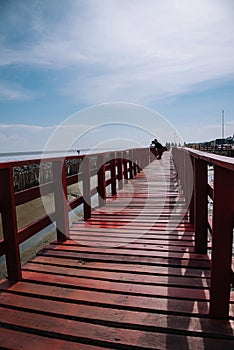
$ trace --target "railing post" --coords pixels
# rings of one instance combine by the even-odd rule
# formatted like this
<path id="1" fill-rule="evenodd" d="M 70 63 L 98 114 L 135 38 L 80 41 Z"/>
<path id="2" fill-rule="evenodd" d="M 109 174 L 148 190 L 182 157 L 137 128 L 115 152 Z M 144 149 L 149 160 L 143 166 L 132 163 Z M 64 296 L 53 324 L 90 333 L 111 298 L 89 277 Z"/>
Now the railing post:
<path id="1" fill-rule="evenodd" d="M 194 224 L 195 216 L 195 202 L 194 198 L 195 184 L 195 179 L 194 175 L 195 169 L 195 158 L 190 155 L 190 157 L 192 164 L 193 180 L 193 187 L 191 199 L 189 207 L 189 222 L 190 224 Z"/>
<path id="2" fill-rule="evenodd" d="M 123 187 L 123 154 L 122 152 L 118 152 L 117 154 L 118 164 L 117 169 L 118 167 L 117 179 L 118 177 L 118 189 L 122 189 Z"/>
<path id="3" fill-rule="evenodd" d="M 137 173 L 140 173 L 141 169 L 141 165 L 140 167 L 141 163 L 141 149 L 137 149 L 136 151 L 137 163 Z"/>
<path id="4" fill-rule="evenodd" d="M 106 196 L 105 177 L 105 164 L 104 155 L 100 155 L 97 159 L 97 168 L 98 170 L 97 174 L 98 178 L 98 203 L 99 207 L 103 206 L 105 204 Z"/>
<path id="5" fill-rule="evenodd" d="M 189 222 L 190 224 L 194 224 L 195 216 L 194 200 L 194 193 L 193 191 L 191 201 L 189 207 Z"/>
<path id="6" fill-rule="evenodd" d="M 127 158 L 127 154 L 126 150 L 123 154 L 123 162 L 124 170 L 123 174 L 124 178 L 124 182 L 125 184 L 128 183 L 128 163 Z"/>
<path id="7" fill-rule="evenodd" d="M 133 162 L 133 175 L 136 176 L 137 172 L 137 163 L 136 154 L 136 150 L 134 150 L 136 149 L 132 150 Z"/>
<path id="8" fill-rule="evenodd" d="M 53 162 L 54 185 L 54 193 L 55 209 L 56 221 L 57 241 L 62 242 L 66 241 L 69 234 L 69 219 L 68 215 L 69 209 L 68 211 L 67 195 L 66 172 L 66 164 L 64 160 L 60 160 Z"/>
<path id="9" fill-rule="evenodd" d="M 7 168 L 5 169 L 0 169 L 0 175 L 1 187 L 0 198 L 2 219 L 3 233 L 4 241 L 5 245 L 6 263 L 7 267 L 8 279 L 15 282 L 20 281 L 22 278 L 21 266 L 20 257 L 19 246 L 17 238 L 17 230 L 18 232 L 17 223 L 16 211 L 14 189 L 13 168 Z"/>
<path id="10" fill-rule="evenodd" d="M 117 194 L 116 187 L 116 161 L 115 156 L 111 158 L 110 162 L 111 178 L 111 190 L 112 196 Z"/>
<path id="11" fill-rule="evenodd" d="M 207 225 L 208 219 L 208 204 L 207 181 L 208 183 L 207 174 L 207 164 L 204 160 L 194 158 L 194 201 L 195 223 L 194 221 L 195 227 L 195 253 L 207 254 L 207 245 L 208 223 Z"/>
<path id="12" fill-rule="evenodd" d="M 90 160 L 88 156 L 85 156 L 82 162 L 82 169 L 83 189 L 83 196 L 84 202 L 83 206 L 84 216 L 84 220 L 88 220 L 91 216 L 91 204 L 90 185 Z"/>
<path id="13" fill-rule="evenodd" d="M 132 158 L 133 160 L 133 155 L 132 150 L 129 150 L 129 178 L 132 179 L 133 179 L 133 163 Z"/>
<path id="14" fill-rule="evenodd" d="M 234 193 L 233 172 L 227 169 L 214 165 L 214 189 L 213 212 L 212 247 L 211 276 L 210 299 L 210 316 L 213 318 L 217 318 L 224 319 L 228 318 L 229 312 L 230 289 L 231 277 L 232 251 L 233 231 Z"/>

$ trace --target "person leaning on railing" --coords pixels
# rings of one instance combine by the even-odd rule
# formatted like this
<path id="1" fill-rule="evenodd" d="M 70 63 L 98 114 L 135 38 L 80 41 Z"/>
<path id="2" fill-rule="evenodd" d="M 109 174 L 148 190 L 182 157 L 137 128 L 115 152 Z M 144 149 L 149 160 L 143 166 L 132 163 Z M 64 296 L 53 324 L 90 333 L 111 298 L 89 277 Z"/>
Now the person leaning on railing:
<path id="1" fill-rule="evenodd" d="M 157 139 L 154 139 L 152 142 L 153 147 L 156 149 L 157 149 L 158 155 L 157 154 L 157 159 L 161 159 L 163 152 L 165 148 L 163 147 L 161 143 L 159 143 Z"/>

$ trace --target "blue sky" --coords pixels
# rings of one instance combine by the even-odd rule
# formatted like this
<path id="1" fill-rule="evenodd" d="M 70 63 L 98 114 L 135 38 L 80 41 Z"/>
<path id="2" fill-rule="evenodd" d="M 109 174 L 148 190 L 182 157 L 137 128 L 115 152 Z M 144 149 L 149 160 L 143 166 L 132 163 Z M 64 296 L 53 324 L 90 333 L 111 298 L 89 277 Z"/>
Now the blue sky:
<path id="1" fill-rule="evenodd" d="M 186 142 L 203 141 L 221 137 L 221 112 L 225 109 L 225 137 L 234 134 L 234 2 L 230 0 L 144 0 L 62 0 L 58 1 L 14 0 L 0 0 L 0 142 L 1 152 L 42 149 L 50 136 L 59 125 L 80 110 L 104 103 L 115 102 L 123 102 L 145 106 L 158 112 L 172 124 Z M 92 125 L 103 125 L 102 116 L 92 114 Z M 152 129 L 152 120 L 145 115 L 143 119 L 147 131 Z M 124 122 L 134 125 L 134 115 Z M 84 117 L 75 121 L 82 126 L 85 122 Z M 109 120 L 115 128 L 113 115 Z M 107 135 L 111 138 L 111 127 Z M 160 139 L 155 128 L 155 135 Z M 147 146 L 147 136 L 144 141 Z"/>

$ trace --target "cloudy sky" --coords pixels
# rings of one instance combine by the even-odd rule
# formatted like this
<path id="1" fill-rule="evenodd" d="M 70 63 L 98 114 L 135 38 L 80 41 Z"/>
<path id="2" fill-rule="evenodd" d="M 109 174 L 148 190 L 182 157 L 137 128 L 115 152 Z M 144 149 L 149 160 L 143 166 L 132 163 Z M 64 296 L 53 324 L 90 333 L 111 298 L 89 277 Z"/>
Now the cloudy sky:
<path id="1" fill-rule="evenodd" d="M 56 127 L 80 110 L 104 103 L 115 102 L 123 102 L 140 105 L 155 110 L 172 124 L 186 142 L 207 140 L 221 137 L 221 117 L 223 108 L 225 112 L 225 136 L 233 135 L 234 131 L 234 1 L 230 0 L 62 0 L 21 0 L 0 0 L 0 152 L 43 149 L 44 145 Z M 96 126 L 103 123 L 101 114 L 93 117 L 93 122 Z M 152 119 L 142 116 L 147 130 L 151 128 Z M 84 125 L 84 118 L 77 118 L 76 123 Z M 134 124 L 133 116 L 125 122 Z"/>

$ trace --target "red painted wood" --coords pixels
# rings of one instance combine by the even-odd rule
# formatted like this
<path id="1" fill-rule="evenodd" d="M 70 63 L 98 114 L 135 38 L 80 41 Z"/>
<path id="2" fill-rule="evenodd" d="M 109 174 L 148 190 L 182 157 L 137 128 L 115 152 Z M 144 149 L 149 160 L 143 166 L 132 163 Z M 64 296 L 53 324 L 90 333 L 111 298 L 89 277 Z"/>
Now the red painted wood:
<path id="1" fill-rule="evenodd" d="M 84 201 L 83 196 L 81 196 L 76 198 L 70 202 L 69 203 L 69 207 L 72 209 L 74 209 L 80 205 L 84 203 Z"/>
<path id="2" fill-rule="evenodd" d="M 77 335 L 77 341 L 81 349 L 86 341 L 104 348 L 111 346 L 117 348 L 133 349 L 160 348 L 175 349 L 175 344 L 183 348 L 188 347 L 206 349 L 232 348 L 234 338 L 232 333 L 234 328 L 232 319 L 225 323 L 221 321 L 215 322 L 207 318 L 209 302 L 210 264 L 209 256 L 194 253 L 190 251 L 194 244 L 194 234 L 187 214 L 179 226 L 171 231 L 166 225 L 172 208 L 167 207 L 159 222 L 144 234 L 144 230 L 152 220 L 150 213 L 158 209 L 162 196 L 155 200 L 154 193 L 150 196 L 151 206 L 143 217 L 141 225 L 133 225 L 129 230 L 125 225 L 141 213 L 146 192 L 140 190 L 141 186 L 133 185 L 134 191 L 130 206 L 125 209 L 120 209 L 129 198 L 125 195 L 118 195 L 113 199 L 109 198 L 105 207 L 92 212 L 92 219 L 74 223 L 71 232 L 71 236 L 76 235 L 78 241 L 69 240 L 65 243 L 58 245 L 54 243 L 45 248 L 33 261 L 24 266 L 23 281 L 7 288 L 7 292 L 0 293 L 0 302 L 2 309 L 6 310 L 4 324 L 17 330 L 21 321 L 28 331 L 37 333 L 39 337 L 43 332 L 64 337 L 63 341 L 70 340 L 71 344 L 76 344 L 71 339 Z M 96 246 L 103 237 L 110 241 L 111 247 Z M 123 239 L 123 245 L 113 247 L 113 242 Z M 234 303 L 229 314 L 234 315 Z M 134 182 L 138 182 L 138 174 Z M 57 331 L 62 327 L 62 333 Z"/>
<path id="3" fill-rule="evenodd" d="M 90 186 L 90 160 L 88 156 L 87 156 L 83 159 L 82 163 L 83 181 L 83 189 L 84 207 L 83 205 L 84 211 L 84 219 L 87 220 L 91 217 L 91 205 Z"/>
<path id="4" fill-rule="evenodd" d="M 172 185 L 176 179 L 169 155 L 165 153 L 160 164 L 166 173 L 164 179 L 157 171 L 158 161 L 147 168 L 147 180 L 144 172 L 136 174 L 135 178 L 113 198 L 107 198 L 106 205 L 92 212 L 92 218 L 74 223 L 70 233 L 74 241 L 68 240 L 62 244 L 53 243 L 43 249 L 33 261 L 24 266 L 23 281 L 13 285 L 0 283 L 1 325 L 10 329 L 17 338 L 19 334 L 28 334 L 37 347 L 39 337 L 43 339 L 41 345 L 59 348 L 77 345 L 82 349 L 88 346 L 103 348 L 146 349 L 165 348 L 174 350 L 175 345 L 180 348 L 221 349 L 232 349 L 234 324 L 231 317 L 227 322 L 210 320 L 207 316 L 209 311 L 210 255 L 193 253 L 194 237 L 193 226 L 189 222 L 189 215 L 186 214 L 179 225 L 175 225 L 180 216 L 179 211 L 171 215 L 175 205 L 182 205 L 183 199 L 179 187 Z M 230 299 L 230 317 L 234 316 L 234 296 L 232 291 Z M 21 343 L 23 337 L 18 337 L 19 343 L 25 348 L 30 345 L 28 341 Z M 3 335 L 4 346 L 11 347 Z M 151 191 L 149 195 L 147 181 L 151 182 Z M 148 195 L 148 207 L 145 209 L 145 199 Z M 138 157 L 135 153 L 132 159 L 134 163 Z M 133 193 L 126 193 L 128 185 Z M 154 222 L 156 217 L 161 211 L 158 221 Z M 133 221 L 142 215 L 138 223 Z M 189 184 L 184 180 L 185 189 Z M 146 151 L 141 154 L 147 157 Z M 164 200 L 166 206 L 162 209 Z M 102 242 L 110 244 L 105 246 Z"/>
<path id="5" fill-rule="evenodd" d="M 229 157 L 221 156 L 214 154 L 209 153 L 191 149 L 192 148 L 185 148 L 186 151 L 190 153 L 193 157 L 198 158 L 204 160 L 208 163 L 214 164 L 223 168 L 228 169 L 232 171 L 234 170 L 234 158 Z"/>
<path id="6" fill-rule="evenodd" d="M 0 181 L 1 185 L 0 198 L 0 208 L 2 219 L 3 234 L 8 276 L 9 280 L 14 281 L 18 281 L 22 279 L 19 246 L 17 239 L 17 222 L 15 200 L 14 194 L 13 179 L 13 173 L 12 168 L 7 168 L 5 169 L 0 169 Z"/>
<path id="7" fill-rule="evenodd" d="M 23 280 L 38 281 L 43 283 L 46 279 L 47 283 L 55 283 L 58 285 L 69 285 L 77 288 L 78 289 L 88 289 L 100 291 L 110 291 L 118 293 L 124 293 L 136 295 L 160 297 L 159 296 L 178 298 L 176 299 L 194 299 L 199 301 L 203 301 L 208 299 L 209 294 L 208 290 L 201 290 L 190 287 L 178 288 L 174 286 L 170 286 L 170 288 L 166 288 L 162 285 L 154 285 L 132 284 L 125 281 L 112 283 L 114 282 L 102 280 L 101 284 L 98 279 L 91 278 L 93 279 L 80 278 L 60 275 L 45 274 L 39 271 L 37 272 L 23 271 Z"/>
<path id="8" fill-rule="evenodd" d="M 111 183 L 111 177 L 109 180 L 108 178 L 105 182 L 105 187 L 109 186 Z"/>
<path id="9" fill-rule="evenodd" d="M 49 215 L 45 215 L 45 216 L 32 222 L 28 225 L 23 227 L 23 228 L 18 230 L 17 239 L 18 243 L 22 243 L 23 242 L 34 235 L 47 226 L 49 226 L 52 222 L 56 220 L 56 218 L 55 213 L 50 213 Z"/>
<path id="10" fill-rule="evenodd" d="M 97 163 L 98 173 L 97 171 L 98 177 L 98 194 L 99 194 L 98 198 L 98 202 L 100 207 L 104 205 L 105 204 L 106 196 L 105 176 L 105 160 L 104 155 L 99 155 L 97 159 Z"/>
<path id="11" fill-rule="evenodd" d="M 87 270 L 86 274 L 88 277 L 89 270 L 102 271 L 106 271 L 126 273 L 137 274 L 143 274 L 144 276 L 159 275 L 183 276 L 192 277 L 195 279 L 206 278 L 209 282 L 210 274 L 210 270 L 197 267 L 193 269 L 187 269 L 181 266 L 177 267 L 171 265 L 169 270 L 167 265 L 158 264 L 158 265 L 145 264 L 117 263 L 114 262 L 110 263 L 104 261 L 100 262 L 94 261 L 89 261 L 88 263 L 84 263 L 80 260 L 69 258 L 71 259 L 65 259 L 58 257 L 57 258 L 39 255 L 33 261 L 33 263 L 46 264 L 53 266 L 59 266 L 71 268 L 75 268 Z"/>
<path id="12" fill-rule="evenodd" d="M 207 221 L 208 213 L 207 190 L 207 175 L 208 177 L 207 170 L 207 164 L 205 161 L 198 159 L 194 159 L 194 212 L 195 220 L 194 225 L 195 223 L 195 252 L 205 254 L 207 251 L 207 241 L 208 239 L 207 234 L 208 229 Z"/>
<path id="13" fill-rule="evenodd" d="M 215 155 L 190 149 L 173 149 L 173 154 L 179 175 L 185 164 L 184 158 L 186 153 L 190 154 L 194 159 L 195 164 L 198 164 L 195 170 L 195 180 L 198 176 L 202 178 L 202 184 L 198 182 L 198 188 L 194 188 L 198 198 L 196 218 L 196 236 L 197 234 L 196 245 L 197 251 L 205 252 L 207 230 L 208 226 L 212 234 L 212 265 L 210 305 L 210 317 L 215 318 L 228 318 L 229 310 L 229 304 L 231 276 L 233 228 L 234 224 L 233 220 L 234 206 L 234 184 L 233 179 L 234 163 L 234 159 Z M 214 165 L 215 179 L 213 189 L 208 183 L 206 166 L 211 163 Z M 205 218 L 207 211 L 207 206 L 208 194 L 213 201 L 213 223 L 210 223 L 209 217 Z M 182 180 L 183 188 L 187 189 L 184 185 L 184 180 L 182 175 Z"/>
<path id="14" fill-rule="evenodd" d="M 56 250 L 45 250 L 42 255 L 57 258 L 67 258 L 84 260 L 90 262 L 90 261 L 101 262 L 118 263 L 122 261 L 132 264 L 151 264 L 155 266 L 160 265 L 167 265 L 170 267 L 193 268 L 208 269 L 210 264 L 204 260 L 186 259 L 177 258 L 173 257 L 161 256 L 161 254 L 155 257 L 141 256 L 137 256 L 133 254 L 128 255 L 122 254 L 117 254 L 115 255 L 106 253 L 106 254 L 102 253 L 102 254 L 86 252 L 75 252 L 63 250 Z"/>
<path id="15" fill-rule="evenodd" d="M 68 210 L 67 195 L 66 176 L 66 172 L 65 161 L 57 161 L 53 163 L 54 186 L 55 215 L 56 223 L 57 238 L 58 242 L 65 242 L 69 234 L 69 227 Z"/>
<path id="16" fill-rule="evenodd" d="M 39 185 L 41 186 L 37 186 L 24 190 L 20 191 L 16 193 L 15 194 L 15 202 L 16 206 L 19 205 L 26 203 L 34 199 L 41 197 L 42 194 L 45 195 L 52 192 L 53 190 L 53 182 L 49 182 L 49 183 Z"/>
<path id="17" fill-rule="evenodd" d="M 132 150 L 133 164 L 133 176 L 136 176 L 137 174 L 137 157 L 136 150 L 134 149 Z"/>
<path id="18" fill-rule="evenodd" d="M 234 207 L 234 189 L 233 172 L 227 169 L 222 168 L 218 166 L 214 166 L 214 192 L 213 225 L 212 248 L 211 280 L 210 305 L 210 316 L 216 318 L 227 318 L 229 313 L 230 286 L 231 280 L 232 250 L 233 236 L 233 229 L 234 223 L 233 219 Z"/>
<path id="19" fill-rule="evenodd" d="M 25 332 L 4 328 L 1 333 L 1 346 L 5 349 L 18 350 L 20 347 L 25 350 L 44 350 L 51 349 L 62 350 L 66 349 L 73 350 L 103 350 L 99 346 L 83 344 L 77 342 L 73 342 L 69 340 L 65 340 L 47 337 L 41 335 L 28 333 L 26 330 Z M 111 350 L 108 348 L 105 350 Z"/>
<path id="20" fill-rule="evenodd" d="M 128 163 L 127 156 L 127 152 L 125 152 L 127 151 L 123 152 L 123 165 L 124 169 L 123 173 L 124 181 L 125 184 L 128 183 Z"/>
<path id="21" fill-rule="evenodd" d="M 117 194 L 116 181 L 116 159 L 114 158 L 112 159 L 111 159 L 110 163 L 111 169 L 110 167 L 111 175 L 111 192 L 112 196 L 116 195 Z"/>
<path id="22" fill-rule="evenodd" d="M 111 291 L 107 293 L 102 291 L 94 291 L 89 289 L 85 290 L 80 289 L 79 292 L 74 288 L 68 286 L 64 287 L 57 285 L 50 286 L 43 283 L 23 282 L 16 284 L 9 289 L 11 292 L 18 293 L 22 293 L 30 297 L 34 295 L 37 296 L 39 295 L 48 298 L 52 298 L 58 301 L 64 301 L 68 300 L 71 302 L 76 302 L 95 305 L 111 307 L 115 309 L 123 308 L 124 309 L 134 309 L 148 312 L 157 311 L 168 311 L 171 313 L 176 312 L 192 314 L 192 312 L 206 315 L 208 310 L 207 301 L 200 300 L 198 305 L 195 300 L 181 299 L 169 299 L 166 297 L 160 296 L 160 298 L 156 298 L 152 296 L 134 295 L 128 295 L 119 293 L 115 293 Z"/>
<path id="23" fill-rule="evenodd" d="M 131 349 L 155 349 L 162 348 L 162 344 L 168 345 L 166 349 L 171 348 L 176 344 L 183 348 L 188 344 L 193 344 L 194 348 L 199 349 L 204 349 L 204 342 L 206 347 L 211 349 L 219 343 L 224 348 L 228 350 L 232 349 L 233 345 L 232 340 L 219 340 L 210 338 L 198 338 L 191 333 L 185 337 L 183 334 L 174 334 L 172 341 L 166 332 L 157 332 L 153 330 L 146 331 L 144 330 L 119 328 L 111 326 L 96 324 L 92 324 L 92 328 L 88 322 L 82 322 L 71 319 L 68 326 L 64 326 L 64 320 L 60 318 L 33 313 L 30 314 L 23 311 L 14 312 L 14 310 L 1 308 L 1 312 L 5 311 L 7 318 L 7 323 L 10 327 L 13 324 L 20 328 L 23 323 L 25 328 L 39 335 L 43 333 L 49 336 L 50 334 L 57 335 L 64 338 L 64 340 L 68 340 L 79 343 L 89 342 L 95 346 L 99 345 L 105 348 L 122 348 L 130 350 Z"/>
<path id="24" fill-rule="evenodd" d="M 133 311 L 131 310 L 125 310 L 125 313 L 121 310 L 116 310 L 99 306 L 89 305 L 83 305 L 71 304 L 63 302 L 59 302 L 59 308 L 60 314 L 79 319 L 102 321 L 110 323 L 108 324 L 118 323 L 123 327 L 127 327 L 130 323 L 136 326 L 155 327 L 153 328 L 160 327 L 165 330 L 170 322 L 171 329 L 179 331 L 183 330 L 184 324 L 188 323 L 188 331 L 196 332 L 196 334 L 201 336 L 203 332 L 209 333 L 217 336 L 230 335 L 230 330 L 227 324 L 224 324 L 220 321 L 214 324 L 208 319 L 195 318 L 191 319 L 187 316 L 179 315 L 169 315 Z M 38 299 L 33 297 L 27 297 L 19 295 L 6 295 L 1 298 L 1 303 L 7 306 L 15 306 L 27 309 L 31 309 L 37 311 L 45 310 L 50 313 L 56 315 L 58 311 L 58 303 L 53 300 Z"/>
<path id="25" fill-rule="evenodd" d="M 123 152 L 117 152 L 117 172 L 118 186 L 118 190 L 121 190 L 123 187 Z"/>
<path id="26" fill-rule="evenodd" d="M 194 276 L 185 276 L 177 275 L 179 276 L 170 275 L 166 273 L 162 274 L 146 275 L 142 273 L 127 272 L 109 271 L 98 271 L 94 269 L 89 268 L 88 272 L 86 268 L 79 267 L 79 269 L 70 267 L 48 265 L 48 264 L 37 263 L 36 264 L 34 260 L 33 263 L 27 263 L 24 269 L 25 271 L 47 273 L 59 274 L 65 276 L 70 276 L 80 278 L 88 278 L 88 280 L 92 279 L 110 281 L 130 283 L 132 282 L 144 285 L 157 285 L 164 286 L 170 284 L 171 286 L 178 287 L 179 285 L 190 288 L 197 287 L 202 287 L 207 288 L 209 283 L 209 278 L 207 281 L 207 276 L 202 278 L 201 275 L 198 279 Z"/>
<path id="27" fill-rule="evenodd" d="M 129 151 L 129 157 L 128 155 L 129 159 L 128 160 L 129 166 L 128 170 L 129 174 L 129 179 L 133 179 L 134 174 L 133 173 L 133 163 L 132 158 L 133 160 L 132 150 Z"/>

